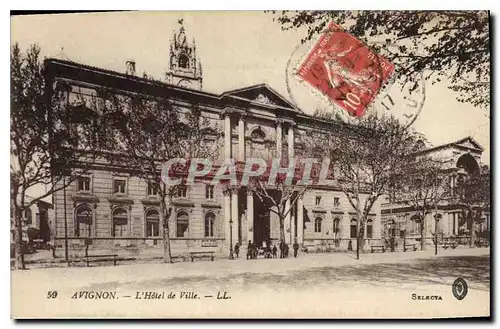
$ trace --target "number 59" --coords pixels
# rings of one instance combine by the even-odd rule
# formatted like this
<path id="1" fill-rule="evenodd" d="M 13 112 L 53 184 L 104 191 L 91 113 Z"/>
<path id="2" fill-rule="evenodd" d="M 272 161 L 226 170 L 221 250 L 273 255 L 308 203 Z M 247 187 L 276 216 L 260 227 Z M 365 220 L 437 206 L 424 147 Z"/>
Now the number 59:
<path id="1" fill-rule="evenodd" d="M 48 299 L 55 299 L 58 295 L 57 291 L 48 291 L 47 298 Z"/>

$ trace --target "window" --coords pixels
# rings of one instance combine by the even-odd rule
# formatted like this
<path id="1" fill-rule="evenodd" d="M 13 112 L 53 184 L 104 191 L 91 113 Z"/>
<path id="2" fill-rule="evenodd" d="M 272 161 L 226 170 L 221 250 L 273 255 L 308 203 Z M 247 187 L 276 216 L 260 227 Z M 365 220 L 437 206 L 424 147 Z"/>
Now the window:
<path id="1" fill-rule="evenodd" d="M 356 219 L 352 219 L 350 223 L 350 238 L 356 238 L 357 236 L 357 221 Z"/>
<path id="2" fill-rule="evenodd" d="M 340 231 L 340 218 L 335 218 L 333 222 L 333 232 L 335 236 L 336 238 L 337 236 Z"/>
<path id="3" fill-rule="evenodd" d="M 214 186 L 212 185 L 206 185 L 206 199 L 214 200 L 212 199 L 214 199 Z"/>
<path id="4" fill-rule="evenodd" d="M 177 186 L 177 197 L 182 198 L 186 198 L 187 196 L 187 187 L 185 186 Z"/>
<path id="5" fill-rule="evenodd" d="M 212 213 L 207 213 L 205 217 L 205 237 L 214 237 L 215 235 L 214 231 L 215 225 L 215 215 Z"/>
<path id="6" fill-rule="evenodd" d="M 157 196 L 157 191 L 154 185 L 155 184 L 152 184 L 148 182 L 147 191 L 147 195 L 150 196 Z"/>
<path id="7" fill-rule="evenodd" d="M 186 212 L 182 211 L 180 211 L 177 215 L 177 219 L 176 217 L 177 223 L 177 229 L 176 236 L 179 237 L 183 237 L 187 236 L 188 224 L 188 215 Z"/>
<path id="8" fill-rule="evenodd" d="M 118 179 L 114 179 L 114 193 L 117 194 L 126 194 L 126 179 L 122 178 Z"/>
<path id="9" fill-rule="evenodd" d="M 366 232 L 366 238 L 371 239 L 373 238 L 373 221 L 374 220 L 370 219 L 367 221 Z"/>
<path id="10" fill-rule="evenodd" d="M 91 180 L 90 177 L 79 177 L 77 181 L 77 191 L 80 192 L 90 192 L 90 184 Z"/>
<path id="11" fill-rule="evenodd" d="M 340 206 L 340 202 L 339 197 L 334 197 L 334 207 L 338 207 Z"/>
<path id="12" fill-rule="evenodd" d="M 82 205 L 77 208 L 75 212 L 75 237 L 90 237 L 92 233 L 91 231 L 92 225 L 92 211 L 90 207 L 86 205 Z"/>
<path id="13" fill-rule="evenodd" d="M 127 228 L 128 220 L 127 211 L 122 208 L 118 208 L 113 211 L 113 217 L 112 219 L 113 223 L 113 227 L 112 236 L 115 237 L 122 237 L 127 235 Z"/>
<path id="14" fill-rule="evenodd" d="M 146 214 L 146 236 L 149 237 L 159 237 L 160 235 L 159 226 L 160 228 L 159 221 L 159 213 L 157 210 L 153 209 L 149 210 Z"/>
<path id="15" fill-rule="evenodd" d="M 265 140 L 266 136 L 265 132 L 259 127 L 254 130 L 253 130 L 251 134 L 251 138 L 255 140 Z"/>
<path id="16" fill-rule="evenodd" d="M 319 217 L 315 219 L 315 233 L 319 233 L 321 232 L 322 218 Z"/>
<path id="17" fill-rule="evenodd" d="M 317 206 L 321 205 L 321 201 L 322 197 L 320 196 L 316 196 L 316 198 L 315 202 L 316 206 Z"/>

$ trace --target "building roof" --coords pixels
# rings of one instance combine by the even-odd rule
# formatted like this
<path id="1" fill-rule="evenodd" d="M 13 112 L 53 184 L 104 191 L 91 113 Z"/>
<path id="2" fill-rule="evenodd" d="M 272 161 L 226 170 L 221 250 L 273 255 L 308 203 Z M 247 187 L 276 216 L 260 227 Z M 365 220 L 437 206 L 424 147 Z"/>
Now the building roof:
<path id="1" fill-rule="evenodd" d="M 455 141 L 443 144 L 428 148 L 422 151 L 422 153 L 426 153 L 453 146 L 457 147 L 471 150 L 482 153 L 484 149 L 475 139 L 470 136 L 468 136 Z"/>
<path id="2" fill-rule="evenodd" d="M 181 98 L 186 101 L 195 101 L 199 103 L 206 103 L 222 108 L 229 106 L 234 106 L 242 109 L 246 108 L 250 104 L 255 106 L 287 113 L 287 115 L 300 114 L 304 113 L 283 96 L 264 83 L 228 91 L 221 94 L 216 94 L 204 91 L 185 88 L 177 86 L 160 81 L 119 72 L 83 64 L 72 61 L 53 58 L 49 58 L 45 60 L 46 76 L 49 77 L 53 76 L 65 78 L 85 83 L 104 86 L 131 92 L 142 92 L 149 95 L 163 97 Z"/>

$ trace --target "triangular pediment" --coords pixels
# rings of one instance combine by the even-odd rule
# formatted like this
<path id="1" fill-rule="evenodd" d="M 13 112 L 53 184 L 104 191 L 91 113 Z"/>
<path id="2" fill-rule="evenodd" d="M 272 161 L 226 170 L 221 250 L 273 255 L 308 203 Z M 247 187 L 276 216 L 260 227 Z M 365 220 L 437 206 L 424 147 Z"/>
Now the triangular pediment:
<path id="1" fill-rule="evenodd" d="M 260 105 L 277 107 L 284 108 L 288 110 L 301 113 L 302 111 L 295 106 L 289 101 L 266 84 L 261 84 L 257 85 L 251 86 L 244 88 L 229 91 L 224 93 L 223 96 L 235 97 L 244 99 Z"/>
<path id="2" fill-rule="evenodd" d="M 455 142 L 454 144 L 458 146 L 482 151 L 484 150 L 482 146 L 476 141 L 471 137 L 468 137 L 464 138 Z"/>

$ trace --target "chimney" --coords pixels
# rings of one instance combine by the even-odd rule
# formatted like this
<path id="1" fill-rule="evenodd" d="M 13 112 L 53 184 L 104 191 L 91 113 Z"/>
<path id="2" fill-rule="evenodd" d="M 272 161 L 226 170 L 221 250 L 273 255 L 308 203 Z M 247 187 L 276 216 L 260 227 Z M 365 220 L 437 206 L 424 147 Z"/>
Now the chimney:
<path id="1" fill-rule="evenodd" d="M 135 76 L 136 74 L 136 64 L 134 60 L 129 60 L 127 61 L 126 62 L 126 73 L 127 75 L 131 75 Z"/>

